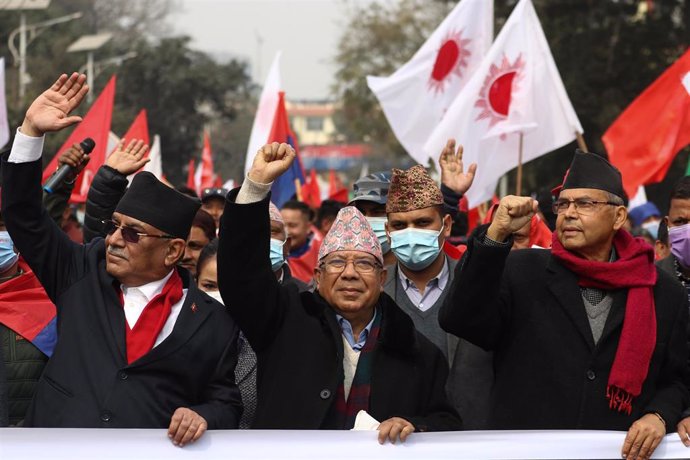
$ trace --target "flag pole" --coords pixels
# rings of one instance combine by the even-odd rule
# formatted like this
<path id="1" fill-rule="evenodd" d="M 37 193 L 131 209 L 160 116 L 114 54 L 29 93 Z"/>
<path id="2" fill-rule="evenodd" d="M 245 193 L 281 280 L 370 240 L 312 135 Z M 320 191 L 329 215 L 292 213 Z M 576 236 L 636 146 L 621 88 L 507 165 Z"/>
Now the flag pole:
<path id="1" fill-rule="evenodd" d="M 575 133 L 578 146 L 580 150 L 586 153 L 589 152 L 585 141 L 581 133 L 577 131 Z"/>
<path id="2" fill-rule="evenodd" d="M 521 195 L 522 187 L 523 163 L 522 159 L 523 155 L 523 134 L 521 131 L 519 134 L 519 151 L 518 162 L 516 191 L 516 195 L 519 196 Z"/>
<path id="3" fill-rule="evenodd" d="M 299 178 L 295 178 L 294 181 L 295 186 L 296 194 L 297 201 L 302 201 L 302 195 L 301 184 L 299 180 Z"/>

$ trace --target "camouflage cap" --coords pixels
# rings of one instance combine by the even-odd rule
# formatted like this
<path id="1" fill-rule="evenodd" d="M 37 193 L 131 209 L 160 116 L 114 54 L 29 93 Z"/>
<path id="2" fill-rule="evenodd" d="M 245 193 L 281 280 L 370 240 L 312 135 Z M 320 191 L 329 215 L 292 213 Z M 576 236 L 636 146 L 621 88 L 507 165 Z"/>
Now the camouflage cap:
<path id="1" fill-rule="evenodd" d="M 386 204 L 388 196 L 391 179 L 391 173 L 387 171 L 385 172 L 377 172 L 363 177 L 359 179 L 353 184 L 354 196 L 352 200 L 347 204 L 350 205 L 356 201 L 368 201 L 380 204 Z"/>

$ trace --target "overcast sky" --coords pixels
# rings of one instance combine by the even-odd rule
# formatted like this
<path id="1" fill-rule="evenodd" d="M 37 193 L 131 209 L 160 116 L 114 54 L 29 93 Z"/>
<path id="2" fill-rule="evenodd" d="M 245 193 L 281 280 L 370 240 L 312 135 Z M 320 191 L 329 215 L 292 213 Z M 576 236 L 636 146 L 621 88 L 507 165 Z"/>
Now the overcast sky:
<path id="1" fill-rule="evenodd" d="M 179 0 L 181 9 L 170 17 L 175 32 L 190 35 L 193 39 L 192 47 L 217 55 L 242 58 L 250 64 L 254 79 L 262 84 L 277 50 L 282 50 L 281 72 L 284 89 L 289 99 L 324 99 L 330 97 L 330 88 L 335 70 L 333 60 L 338 39 L 346 21 L 347 4 L 369 4 L 370 0 Z"/>

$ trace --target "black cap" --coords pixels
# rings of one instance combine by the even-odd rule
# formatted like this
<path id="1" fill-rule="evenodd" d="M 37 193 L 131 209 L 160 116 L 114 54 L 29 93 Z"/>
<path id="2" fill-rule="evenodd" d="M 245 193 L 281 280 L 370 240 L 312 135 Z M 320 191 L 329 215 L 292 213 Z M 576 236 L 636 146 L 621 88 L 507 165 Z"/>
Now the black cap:
<path id="1" fill-rule="evenodd" d="M 564 180 L 561 190 L 580 188 L 595 189 L 609 192 L 619 197 L 624 200 L 628 200 L 623 188 L 621 172 L 603 157 L 594 153 L 586 153 L 577 149 L 572 162 Z"/>
<path id="2" fill-rule="evenodd" d="M 116 207 L 115 211 L 148 224 L 169 235 L 187 240 L 192 222 L 200 206 L 200 202 L 169 187 L 161 182 L 151 172 L 140 172 L 134 178 L 129 188 Z"/>
<path id="3" fill-rule="evenodd" d="M 205 202 L 207 199 L 214 198 L 219 198 L 224 200 L 229 190 L 222 188 L 210 187 L 212 188 L 206 188 L 202 190 L 201 202 Z"/>

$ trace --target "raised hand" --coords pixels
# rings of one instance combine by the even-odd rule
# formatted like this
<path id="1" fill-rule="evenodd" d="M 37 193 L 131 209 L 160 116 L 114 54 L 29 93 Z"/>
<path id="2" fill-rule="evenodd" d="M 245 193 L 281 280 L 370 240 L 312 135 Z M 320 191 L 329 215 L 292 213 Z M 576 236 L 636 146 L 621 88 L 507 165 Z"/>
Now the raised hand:
<path id="1" fill-rule="evenodd" d="M 530 197 L 514 196 L 510 195 L 501 199 L 498 208 L 495 213 L 493 221 L 487 231 L 487 236 L 494 241 L 503 242 L 512 234 L 520 229 L 528 223 L 536 212 L 538 208 L 538 202 Z"/>
<path id="2" fill-rule="evenodd" d="M 285 172 L 291 165 L 296 156 L 295 151 L 289 144 L 273 142 L 265 145 L 258 151 L 248 175 L 251 180 L 258 183 L 267 184 L 272 182 Z"/>
<path id="3" fill-rule="evenodd" d="M 66 164 L 73 168 L 72 176 L 66 180 L 73 180 L 86 166 L 90 160 L 90 156 L 84 153 L 84 151 L 79 143 L 74 143 L 71 147 L 62 154 L 58 159 L 58 168 L 64 164 Z"/>
<path id="4" fill-rule="evenodd" d="M 462 158 L 463 152 L 463 147 L 459 146 L 456 153 L 454 139 L 449 139 L 439 158 L 439 164 L 441 171 L 441 182 L 457 194 L 464 195 L 473 183 L 477 167 L 477 163 L 472 163 L 465 174 Z"/>
<path id="5" fill-rule="evenodd" d="M 132 138 L 125 148 L 125 139 L 121 139 L 118 144 L 114 152 L 110 155 L 106 161 L 106 165 L 116 170 L 126 176 L 132 174 L 142 168 L 145 164 L 149 162 L 151 158 L 145 158 L 145 155 L 148 150 L 148 146 L 141 140 Z"/>
<path id="6" fill-rule="evenodd" d="M 49 131 L 58 131 L 82 120 L 81 117 L 68 115 L 81 103 L 89 88 L 85 83 L 87 75 L 75 73 L 68 77 L 66 74 L 61 75 L 54 84 L 35 99 L 27 110 L 21 129 L 22 133 L 29 136 L 38 137 Z"/>

